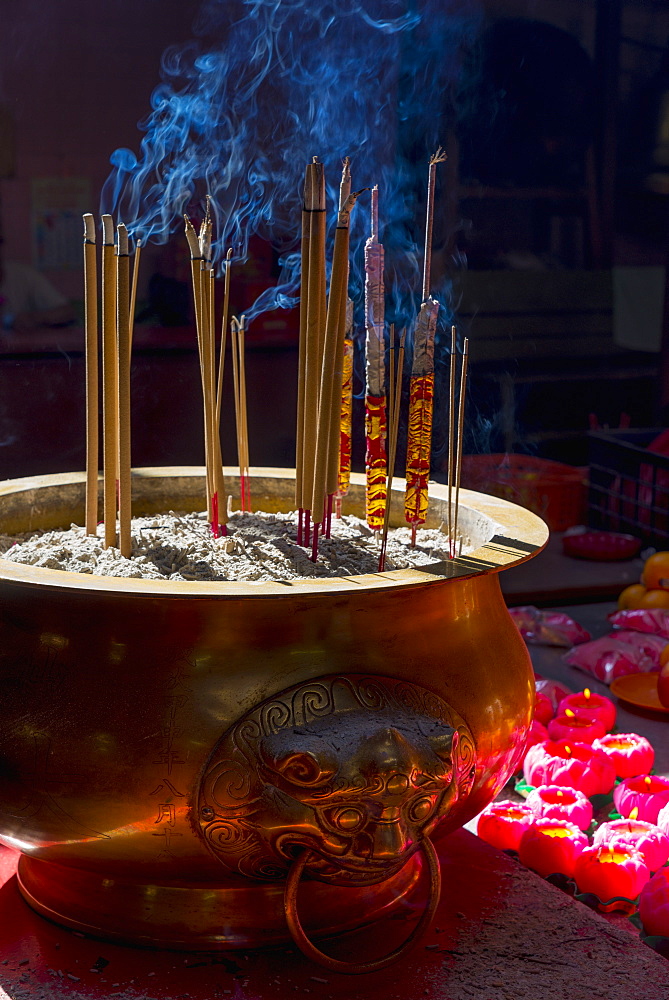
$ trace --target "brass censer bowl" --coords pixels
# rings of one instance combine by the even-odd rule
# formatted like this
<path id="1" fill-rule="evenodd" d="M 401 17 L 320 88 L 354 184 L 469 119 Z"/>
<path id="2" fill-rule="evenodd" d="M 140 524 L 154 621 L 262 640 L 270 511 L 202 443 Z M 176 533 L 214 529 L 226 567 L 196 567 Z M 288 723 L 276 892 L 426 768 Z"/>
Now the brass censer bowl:
<path id="1" fill-rule="evenodd" d="M 546 544 L 548 529 L 538 517 L 506 501 L 462 490 L 458 524 L 468 554 L 417 569 L 281 583 L 171 582 L 78 574 L 0 561 L 0 840 L 22 852 L 17 875 L 24 899 L 41 914 L 77 930 L 120 941 L 193 950 L 281 944 L 293 937 L 306 953 L 340 971 L 366 971 L 391 961 L 400 951 L 362 966 L 349 967 L 325 958 L 311 940 L 371 922 L 429 883 L 428 904 L 413 939 L 432 918 L 439 892 L 438 860 L 432 843 L 481 811 L 520 764 L 535 688 L 529 655 L 504 605 L 497 573 L 529 558 Z M 84 476 L 68 474 L 2 482 L 0 486 L 0 531 L 7 534 L 83 523 Z M 202 469 L 137 469 L 133 474 L 133 514 L 203 509 Z M 286 511 L 293 507 L 294 472 L 257 468 L 250 482 L 255 510 Z M 447 488 L 431 485 L 427 528 L 446 521 Z M 364 514 L 364 477 L 353 476 L 346 512 Z M 403 486 L 398 480 L 395 523 L 401 523 Z"/>

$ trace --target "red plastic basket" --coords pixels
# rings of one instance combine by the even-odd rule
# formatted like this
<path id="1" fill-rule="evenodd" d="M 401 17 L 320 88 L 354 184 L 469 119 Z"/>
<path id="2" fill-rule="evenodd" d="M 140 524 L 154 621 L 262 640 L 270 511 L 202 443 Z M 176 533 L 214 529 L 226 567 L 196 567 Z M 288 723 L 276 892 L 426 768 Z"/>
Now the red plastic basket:
<path id="1" fill-rule="evenodd" d="M 527 508 L 543 518 L 551 530 L 561 531 L 585 521 L 587 490 L 587 470 L 532 456 L 512 454 L 463 455 L 461 483 L 463 487 L 503 498 Z"/>

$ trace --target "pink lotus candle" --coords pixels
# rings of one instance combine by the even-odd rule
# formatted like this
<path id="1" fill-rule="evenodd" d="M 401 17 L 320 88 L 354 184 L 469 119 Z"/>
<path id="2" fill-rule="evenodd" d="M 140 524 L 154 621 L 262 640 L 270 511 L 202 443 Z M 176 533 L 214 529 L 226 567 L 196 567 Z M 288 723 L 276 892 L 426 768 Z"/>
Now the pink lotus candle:
<path id="1" fill-rule="evenodd" d="M 511 849 L 517 852 L 522 834 L 534 823 L 534 812 L 524 803 L 517 803 L 509 801 L 492 802 L 479 816 L 477 827 L 477 833 L 479 837 L 488 843 L 503 850 Z"/>
<path id="2" fill-rule="evenodd" d="M 653 872 L 659 870 L 669 858 L 669 837 L 656 826 L 645 821 L 630 817 L 626 819 L 615 820 L 601 824 L 595 832 L 593 838 L 593 846 L 609 844 L 614 846 L 619 845 L 633 847 L 642 855 L 649 870 Z"/>
<path id="3" fill-rule="evenodd" d="M 593 893 L 603 902 L 608 902 L 617 896 L 632 900 L 636 898 L 650 877 L 650 873 L 642 855 L 632 847 L 616 844 L 602 844 L 585 848 L 576 859 L 574 869 L 574 877 L 580 891 Z"/>
<path id="4" fill-rule="evenodd" d="M 576 789 L 554 785 L 544 785 L 535 788 L 528 795 L 526 803 L 536 818 L 562 819 L 572 823 L 582 830 L 586 830 L 591 825 L 593 814 L 593 808 L 591 803 L 582 792 Z"/>
<path id="5" fill-rule="evenodd" d="M 669 937 L 669 868 L 661 868 L 646 884 L 641 891 L 638 910 L 645 932 L 649 935 L 657 935 Z"/>
<path id="6" fill-rule="evenodd" d="M 637 809 L 636 818 L 656 824 L 661 809 L 669 803 L 669 779 L 658 776 L 645 775 L 625 779 L 614 789 L 613 798 L 615 807 L 622 817 L 629 817 L 633 809 Z"/>
<path id="7" fill-rule="evenodd" d="M 578 714 L 567 708 L 563 713 L 550 720 L 547 727 L 550 738 L 554 740 L 567 739 L 575 742 L 588 743 L 592 744 L 595 739 L 606 735 L 606 729 L 600 719 Z"/>
<path id="8" fill-rule="evenodd" d="M 654 749 L 646 738 L 637 734 L 608 734 L 593 741 L 593 746 L 605 753 L 614 765 L 618 778 L 624 778 L 648 774 L 654 765 Z"/>
<path id="9" fill-rule="evenodd" d="M 522 863 L 544 876 L 560 872 L 573 877 L 577 856 L 588 846 L 588 838 L 577 826 L 564 820 L 542 818 L 537 820 L 521 837 L 519 848 L 519 856 Z"/>
<path id="10" fill-rule="evenodd" d="M 615 782 L 615 768 L 605 755 L 588 744 L 572 743 L 566 740 L 550 741 L 529 748 L 524 763 L 524 776 L 527 783 L 534 786 L 551 784 L 578 789 L 587 797 L 597 794 L 605 794 L 611 791 Z"/>
<path id="11" fill-rule="evenodd" d="M 616 711 L 614 703 L 604 696 L 593 692 L 586 687 L 582 692 L 575 692 L 569 695 L 560 702 L 557 714 L 563 714 L 566 708 L 577 714 L 586 715 L 591 718 L 597 718 L 604 724 L 605 733 L 612 729 L 615 723 Z"/>
<path id="12" fill-rule="evenodd" d="M 530 747 L 542 742 L 547 741 L 549 738 L 548 732 L 544 725 L 534 719 L 531 724 L 530 728 L 527 733 L 525 749 L 526 753 Z"/>
<path id="13" fill-rule="evenodd" d="M 669 835 L 669 805 L 662 807 L 658 815 L 657 822 L 658 828 L 665 834 Z"/>
<path id="14" fill-rule="evenodd" d="M 555 713 L 553 705 L 548 696 L 538 691 L 535 696 L 534 714 L 533 718 L 545 726 L 553 717 Z"/>

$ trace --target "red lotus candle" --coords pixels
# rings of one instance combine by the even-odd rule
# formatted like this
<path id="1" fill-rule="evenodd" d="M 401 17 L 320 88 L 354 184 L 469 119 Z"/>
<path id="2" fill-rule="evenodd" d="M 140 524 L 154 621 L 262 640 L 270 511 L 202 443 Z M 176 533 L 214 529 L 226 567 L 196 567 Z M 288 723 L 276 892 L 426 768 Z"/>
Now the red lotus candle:
<path id="1" fill-rule="evenodd" d="M 511 849 L 517 852 L 522 834 L 534 823 L 534 812 L 524 803 L 519 803 L 508 801 L 494 802 L 487 806 L 479 816 L 477 827 L 477 833 L 479 837 L 488 843 L 503 850 Z"/>
<path id="2" fill-rule="evenodd" d="M 568 708 L 563 713 L 550 720 L 547 726 L 549 737 L 554 740 L 566 739 L 576 742 L 592 744 L 594 740 L 606 735 L 606 728 L 600 719 L 589 717 L 584 714 L 577 714 Z"/>
<path id="3" fill-rule="evenodd" d="M 577 856 L 588 846 L 588 840 L 585 834 L 574 824 L 564 820 L 545 818 L 541 818 L 525 831 L 520 840 L 519 855 L 521 862 L 544 876 L 560 872 L 568 876 L 573 876 Z"/>
<path id="4" fill-rule="evenodd" d="M 588 744 L 572 743 L 566 740 L 550 741 L 529 748 L 524 763 L 524 776 L 527 783 L 534 786 L 551 784 L 578 789 L 587 797 L 597 794 L 605 794 L 611 791 L 615 782 L 615 768 L 605 755 Z"/>
<path id="5" fill-rule="evenodd" d="M 613 799 L 616 810 L 625 818 L 629 817 L 633 808 L 637 809 L 636 818 L 656 824 L 661 809 L 669 803 L 669 779 L 658 776 L 645 775 L 624 779 L 614 790 Z"/>
<path id="6" fill-rule="evenodd" d="M 616 711 L 614 703 L 604 696 L 593 692 L 586 688 L 582 691 L 570 694 L 559 703 L 557 714 L 564 714 L 565 709 L 569 709 L 575 713 L 586 715 L 591 718 L 598 718 L 603 724 L 606 732 L 612 729 L 615 723 Z"/>
<path id="7" fill-rule="evenodd" d="M 636 898 L 650 877 L 650 873 L 642 855 L 632 847 L 619 844 L 601 844 L 597 846 L 586 847 L 575 860 L 574 877 L 580 891 L 593 893 L 603 902 L 608 902 L 617 896 L 632 900 Z"/>
<path id="8" fill-rule="evenodd" d="M 547 741 L 549 738 L 548 732 L 544 725 L 534 719 L 531 724 L 530 728 L 527 733 L 525 749 L 526 753 L 530 747 L 542 742 Z"/>
<path id="9" fill-rule="evenodd" d="M 661 868 L 646 884 L 642 889 L 639 900 L 638 912 L 646 934 L 669 937 L 669 868 Z"/>
<path id="10" fill-rule="evenodd" d="M 614 765 L 618 778 L 624 778 L 648 774 L 654 765 L 654 749 L 646 738 L 637 734 L 608 734 L 593 741 L 593 746 L 605 753 Z"/>
<path id="11" fill-rule="evenodd" d="M 669 837 L 655 825 L 642 820 L 631 817 L 627 819 L 615 820 L 601 824 L 594 833 L 592 845 L 597 846 L 609 844 L 614 846 L 620 845 L 634 848 L 642 855 L 649 870 L 653 872 L 659 870 L 669 858 Z"/>
<path id="12" fill-rule="evenodd" d="M 528 795 L 526 803 L 536 818 L 543 818 L 562 819 L 572 823 L 582 830 L 586 830 L 591 825 L 593 814 L 593 806 L 582 792 L 576 789 L 554 785 L 544 785 L 535 788 Z"/>
<path id="13" fill-rule="evenodd" d="M 553 705 L 548 696 L 538 691 L 535 696 L 534 714 L 533 718 L 545 726 L 553 717 L 555 713 Z"/>

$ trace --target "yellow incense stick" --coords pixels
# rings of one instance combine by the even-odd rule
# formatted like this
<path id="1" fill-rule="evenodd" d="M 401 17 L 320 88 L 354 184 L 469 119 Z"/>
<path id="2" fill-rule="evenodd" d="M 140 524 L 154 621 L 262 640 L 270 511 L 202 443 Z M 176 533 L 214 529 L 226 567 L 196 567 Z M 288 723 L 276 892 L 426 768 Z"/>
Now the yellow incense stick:
<path id="1" fill-rule="evenodd" d="M 99 405 L 98 374 L 98 317 L 96 239 L 94 219 L 90 212 L 83 215 L 84 227 L 84 282 L 85 304 L 85 372 L 86 394 L 86 483 L 85 530 L 87 535 L 96 535 L 98 508 L 98 477 L 99 455 L 98 439 L 99 423 L 98 409 Z"/>
<path id="2" fill-rule="evenodd" d="M 119 413 L 118 433 L 119 437 L 119 479 L 118 494 L 119 520 L 119 548 L 122 556 L 129 558 L 131 554 L 131 417 L 130 392 L 130 276 L 127 229 L 122 223 L 117 226 L 118 243 L 116 260 L 117 270 L 117 320 L 118 344 Z"/>
<path id="3" fill-rule="evenodd" d="M 141 239 L 136 242 L 131 293 L 130 297 L 129 316 L 130 340 L 130 347 L 132 348 L 134 329 L 136 306 L 138 284 L 139 266 L 142 246 Z"/>
<path id="4" fill-rule="evenodd" d="M 116 546 L 116 532 L 118 441 L 117 421 L 118 411 L 118 356 L 116 322 L 116 286 L 113 219 L 110 215 L 103 215 L 102 280 L 103 397 L 103 472 L 104 490 L 103 497 L 104 543 L 105 548 Z"/>

